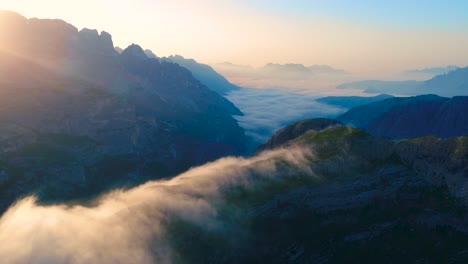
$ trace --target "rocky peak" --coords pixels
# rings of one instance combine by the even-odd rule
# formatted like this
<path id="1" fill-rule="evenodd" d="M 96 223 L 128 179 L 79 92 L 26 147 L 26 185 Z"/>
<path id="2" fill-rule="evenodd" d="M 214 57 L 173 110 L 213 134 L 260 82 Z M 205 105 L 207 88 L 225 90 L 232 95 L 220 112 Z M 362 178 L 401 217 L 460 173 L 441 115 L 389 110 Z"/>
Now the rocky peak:
<path id="1" fill-rule="evenodd" d="M 143 59 L 147 59 L 148 58 L 145 53 L 143 49 L 138 45 L 137 44 L 133 44 L 129 46 L 124 50 L 122 51 L 121 56 L 135 58 Z"/>
<path id="2" fill-rule="evenodd" d="M 102 31 L 100 35 L 96 29 L 89 29 L 85 28 L 78 32 L 79 40 L 79 50 L 86 50 L 87 52 L 104 54 L 107 55 L 115 55 L 117 54 L 113 46 L 112 36 L 108 32 Z"/>
<path id="3" fill-rule="evenodd" d="M 158 59 L 157 55 L 152 52 L 154 51 L 147 49 L 144 51 L 145 53 L 148 58 Z"/>
<path id="4" fill-rule="evenodd" d="M 98 30 L 94 29 L 83 28 L 80 32 L 79 30 L 80 37 L 81 36 L 84 38 L 91 39 L 95 39 L 99 38 Z"/>

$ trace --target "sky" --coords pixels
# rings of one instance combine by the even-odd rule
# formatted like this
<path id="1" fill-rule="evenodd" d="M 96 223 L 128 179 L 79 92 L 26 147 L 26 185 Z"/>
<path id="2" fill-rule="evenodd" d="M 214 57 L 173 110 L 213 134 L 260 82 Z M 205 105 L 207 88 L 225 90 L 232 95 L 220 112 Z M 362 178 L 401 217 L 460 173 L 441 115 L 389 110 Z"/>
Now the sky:
<path id="1" fill-rule="evenodd" d="M 63 19 L 79 28 L 94 28 L 111 33 L 115 44 L 124 48 L 134 42 L 152 50 L 159 56 L 179 54 L 204 63 L 213 64 L 227 61 L 238 64 L 258 67 L 267 63 L 298 63 L 306 65 L 325 64 L 356 73 L 372 76 L 383 76 L 390 73 L 405 70 L 449 65 L 468 66 L 468 1 L 402 0 L 383 1 L 373 0 L 199 0 L 86 0 L 74 1 L 52 0 L 0 0 L 0 9 L 11 10 L 28 17 Z"/>

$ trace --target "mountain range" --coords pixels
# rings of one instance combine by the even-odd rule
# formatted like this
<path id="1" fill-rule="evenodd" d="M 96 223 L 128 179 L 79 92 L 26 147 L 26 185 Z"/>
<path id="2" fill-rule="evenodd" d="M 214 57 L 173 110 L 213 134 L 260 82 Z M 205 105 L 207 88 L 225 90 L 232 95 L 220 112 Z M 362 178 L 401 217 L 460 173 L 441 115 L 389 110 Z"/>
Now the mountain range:
<path id="1" fill-rule="evenodd" d="M 391 98 L 378 102 L 360 106 L 353 108 L 336 119 L 344 124 L 348 124 L 363 129 L 373 135 L 379 137 L 400 138 L 414 138 L 431 135 L 444 138 L 468 135 L 468 96 L 458 96 L 451 98 L 446 98 L 435 95 L 422 95 L 413 97 L 399 97 Z"/>
<path id="2" fill-rule="evenodd" d="M 463 96 L 468 95 L 468 67 L 463 68 L 457 68 L 444 74 L 438 75 L 426 81 L 416 81 L 412 80 L 406 81 L 386 81 L 370 80 L 345 83 L 337 86 L 338 89 L 354 89 L 361 90 L 366 93 L 386 93 L 396 95 L 409 95 L 432 94 L 449 97 L 456 96 Z"/>
<path id="3" fill-rule="evenodd" d="M 443 67 L 436 67 L 420 69 L 412 70 L 408 70 L 404 72 L 405 74 L 412 75 L 429 75 L 432 77 L 436 75 L 440 75 L 448 73 L 459 68 L 458 66 L 450 65 L 449 66 Z"/>
<path id="4" fill-rule="evenodd" d="M 199 80 L 208 87 L 213 90 L 222 95 L 226 95 L 228 92 L 239 89 L 239 87 L 231 83 L 224 77 L 218 73 L 210 66 L 205 64 L 201 64 L 192 59 L 187 59 L 179 55 L 160 58 L 162 61 L 166 61 L 176 63 L 183 67 L 184 67 L 191 71 L 194 77 Z"/>
<path id="5" fill-rule="evenodd" d="M 442 97 L 433 94 L 410 97 L 394 97 L 384 94 L 373 97 L 328 97 L 314 100 L 305 97 L 304 104 L 311 100 L 320 110 L 327 104 L 352 109 L 334 119 L 304 119 L 281 128 L 251 156 L 247 157 L 249 139 L 234 117 L 244 114 L 223 96 L 236 89 L 211 68 L 180 56 L 161 58 L 136 44 L 120 49 L 115 48 L 110 33 L 87 29 L 80 30 L 61 20 L 29 19 L 12 12 L 0 11 L 0 242 L 0 259 L 6 263 L 375 263 L 467 263 L 468 251 L 468 96 Z M 461 68 L 422 83 L 418 91 L 431 91 L 446 86 L 446 93 L 464 93 L 467 68 Z M 268 64 L 263 71 L 270 76 L 280 73 L 296 78 L 331 71 L 327 66 L 309 67 L 296 64 Z M 299 108 L 297 101 L 271 99 L 280 95 L 269 93 L 270 101 L 283 115 L 292 114 L 286 107 Z M 253 109 L 260 112 L 249 125 L 272 121 L 265 109 Z M 264 94 L 249 100 L 258 101 Z"/>
<path id="6" fill-rule="evenodd" d="M 316 101 L 318 102 L 349 109 L 358 106 L 368 104 L 375 102 L 377 102 L 390 98 L 394 97 L 393 96 L 385 94 L 381 94 L 374 96 L 370 97 L 356 96 L 329 96 L 321 98 L 318 98 Z"/>
<path id="7" fill-rule="evenodd" d="M 274 63 L 268 63 L 259 67 L 253 67 L 249 65 L 237 65 L 229 62 L 226 62 L 213 65 L 214 69 L 219 72 L 233 82 L 243 87 L 260 88 L 295 88 L 306 89 L 312 87 L 319 87 L 330 83 L 343 82 L 349 79 L 350 74 L 344 70 L 335 68 L 328 65 L 305 65 L 297 63 L 288 63 L 284 64 Z"/>
<path id="8" fill-rule="evenodd" d="M 177 64 L 147 57 L 139 45 L 131 45 L 120 53 L 115 51 L 110 33 L 87 29 L 79 30 L 62 20 L 27 19 L 15 13 L 2 11 L 0 15 L 0 88 L 1 109 L 0 114 L 0 137 L 1 205 L 3 209 L 20 194 L 36 192 L 40 196 L 51 198 L 80 197 L 86 194 L 102 191 L 110 186 L 133 185 L 148 179 L 172 175 L 193 166 L 228 155 L 239 155 L 244 153 L 246 139 L 244 131 L 232 116 L 242 114 L 231 102 L 213 91 L 192 76 L 191 72 Z"/>

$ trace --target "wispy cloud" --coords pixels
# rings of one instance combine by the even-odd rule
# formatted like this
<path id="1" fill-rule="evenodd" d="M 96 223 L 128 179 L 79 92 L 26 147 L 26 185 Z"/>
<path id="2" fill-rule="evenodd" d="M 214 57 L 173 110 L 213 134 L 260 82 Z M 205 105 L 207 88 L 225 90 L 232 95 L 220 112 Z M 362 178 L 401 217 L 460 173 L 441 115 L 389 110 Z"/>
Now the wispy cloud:
<path id="1" fill-rule="evenodd" d="M 172 263 L 173 250 L 166 234 L 166 227 L 175 217 L 207 229 L 219 228 L 216 205 L 220 200 L 224 190 L 235 187 L 253 188 L 257 179 L 263 179 L 291 177 L 292 173 L 286 173 L 284 169 L 299 171 L 305 178 L 314 176 L 304 161 L 313 154 L 305 150 L 297 148 L 292 148 L 263 153 L 256 157 L 248 159 L 229 157 L 190 170 L 171 180 L 153 182 L 125 191 L 114 191 L 93 202 L 90 207 L 61 205 L 45 206 L 37 205 L 34 197 L 23 199 L 7 211 L 0 220 L 0 258 L 2 263 L 69 263 L 73 264 L 96 263 L 106 264 L 115 263 Z M 281 167 L 285 160 L 289 164 L 287 168 Z"/>

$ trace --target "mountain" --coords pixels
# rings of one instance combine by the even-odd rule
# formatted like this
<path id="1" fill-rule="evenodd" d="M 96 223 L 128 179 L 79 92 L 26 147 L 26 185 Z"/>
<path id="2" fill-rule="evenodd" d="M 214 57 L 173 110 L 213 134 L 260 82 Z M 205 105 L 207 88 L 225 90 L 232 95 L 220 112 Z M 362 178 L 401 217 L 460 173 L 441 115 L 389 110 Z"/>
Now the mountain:
<path id="1" fill-rule="evenodd" d="M 236 197 L 243 202 L 237 203 L 252 205 L 248 220 L 252 242 L 245 247 L 249 248 L 255 243 L 255 247 L 239 258 L 243 260 L 260 260 L 272 263 L 335 263 L 367 261 L 378 262 L 385 260 L 388 255 L 392 255 L 392 261 L 407 261 L 412 262 L 436 260 L 443 262 L 450 260 L 457 263 L 467 257 L 462 245 L 468 245 L 467 205 L 468 197 L 464 189 L 468 184 L 468 137 L 462 137 L 443 140 L 432 137 L 397 142 L 375 138 L 357 129 L 337 125 L 321 130 L 311 130 L 303 134 L 290 137 L 289 141 L 271 145 L 267 149 L 299 147 L 309 149 L 313 152 L 304 162 L 310 165 L 311 173 L 316 178 L 307 183 L 307 177 L 302 177 L 287 170 L 277 169 L 291 176 L 277 184 L 262 184 L 261 194 L 247 191 Z M 295 165 L 286 162 L 286 167 Z M 442 246 L 441 241 L 446 245 L 451 247 Z"/>
<path id="2" fill-rule="evenodd" d="M 230 83 L 228 80 L 218 73 L 211 67 L 208 65 L 199 63 L 192 59 L 187 59 L 179 55 L 174 55 L 176 56 L 172 56 L 161 58 L 161 60 L 176 63 L 185 68 L 191 71 L 194 77 L 199 80 L 209 88 L 221 95 L 225 95 L 230 91 L 239 89 L 239 87 Z"/>
<path id="3" fill-rule="evenodd" d="M 380 101 L 390 98 L 394 97 L 393 96 L 385 94 L 381 94 L 376 96 L 371 97 L 353 96 L 330 96 L 317 99 L 316 101 L 327 104 L 344 108 L 352 108 L 358 106 Z"/>
<path id="4" fill-rule="evenodd" d="M 414 95 L 418 86 L 419 88 L 422 83 L 414 80 L 402 81 L 391 81 L 369 80 L 365 80 L 363 81 L 359 81 L 341 84 L 336 87 L 338 89 L 352 89 L 361 90 L 366 93 L 388 93 L 393 94 Z"/>
<path id="5" fill-rule="evenodd" d="M 406 95 L 435 94 L 441 96 L 451 97 L 454 96 L 464 96 L 468 95 L 468 67 L 463 68 L 458 68 L 444 74 L 438 75 L 426 81 L 379 81 L 373 80 L 353 82 L 342 84 L 337 86 L 338 89 L 355 89 L 362 90 L 366 93 L 384 93 Z"/>
<path id="6" fill-rule="evenodd" d="M 119 54 L 115 51 L 110 34 L 87 29 L 79 30 L 62 20 L 27 19 L 15 13 L 2 11 L 0 15 L 0 99 L 1 103 L 0 120 L 0 171 L 12 176 L 0 182 L 0 205 L 2 209 L 16 197 L 33 192 L 48 199 L 60 199 L 86 196 L 114 186 L 131 186 L 150 179 L 173 175 L 190 167 L 228 155 L 239 155 L 244 153 L 246 139 L 244 131 L 232 116 L 242 114 L 231 102 L 209 89 L 193 77 L 189 71 L 177 64 L 148 58 L 140 46 L 131 45 Z"/>
<path id="7" fill-rule="evenodd" d="M 320 131 L 326 128 L 341 125 L 338 121 L 330 119 L 322 118 L 318 118 L 314 119 L 306 119 L 296 122 L 285 127 L 277 131 L 265 144 L 261 145 L 257 148 L 256 153 L 266 150 L 274 149 L 284 145 L 288 142 L 310 131 Z"/>
<path id="8" fill-rule="evenodd" d="M 148 49 L 147 48 L 144 52 L 148 58 L 159 59 L 151 50 Z"/>
<path id="9" fill-rule="evenodd" d="M 297 75 L 306 74 L 347 74 L 344 70 L 334 68 L 330 66 L 326 65 L 319 65 L 305 66 L 302 64 L 295 64 L 291 63 L 287 64 L 281 64 L 269 63 L 258 70 L 268 73 L 285 74 L 285 75 L 292 74 L 299 74 Z"/>
<path id="10" fill-rule="evenodd" d="M 253 67 L 249 65 L 238 65 L 228 62 L 212 65 L 216 70 L 233 82 L 243 87 L 258 88 L 276 88 L 297 89 L 301 90 L 319 87 L 330 86 L 330 84 L 339 84 L 350 80 L 351 75 L 346 71 L 326 65 L 312 65 L 308 66 L 303 64 L 295 63 L 277 64 L 279 63 L 268 63 L 260 67 Z"/>
<path id="11" fill-rule="evenodd" d="M 365 130 L 374 136 L 396 138 L 413 138 L 431 135 L 446 138 L 451 137 L 468 135 L 468 117 L 466 114 L 468 111 L 468 96 L 458 96 L 451 98 L 445 98 L 434 95 L 422 95 L 414 97 L 397 97 L 388 99 L 375 103 L 359 106 L 351 109 L 336 119 L 344 124 L 349 124 Z"/>
<path id="12" fill-rule="evenodd" d="M 123 52 L 123 49 L 117 46 L 113 48 L 115 49 L 115 51 L 120 54 Z"/>
<path id="13" fill-rule="evenodd" d="M 32 259 L 39 262 L 66 263 L 71 259 L 76 263 L 359 263 L 463 263 L 467 260 L 468 230 L 468 192 L 468 137 L 445 139 L 430 137 L 399 141 L 376 138 L 358 129 L 338 125 L 319 130 L 325 120 L 318 120 L 319 126 L 302 134 L 291 135 L 289 139 L 251 158 L 225 158 L 190 170 L 172 179 L 152 182 L 127 190 L 114 191 L 98 199 L 82 202 L 76 201 L 54 205 L 42 205 L 30 197 L 20 200 L 0 218 L 0 241 L 9 241 L 8 246 L 0 246 L 0 258 L 13 263 L 30 263 Z"/>
<path id="14" fill-rule="evenodd" d="M 443 67 L 437 67 L 420 69 L 412 70 L 408 70 L 404 72 L 405 74 L 412 75 L 431 75 L 432 77 L 436 75 L 440 75 L 448 73 L 459 68 L 458 66 L 450 65 L 449 66 Z"/>

